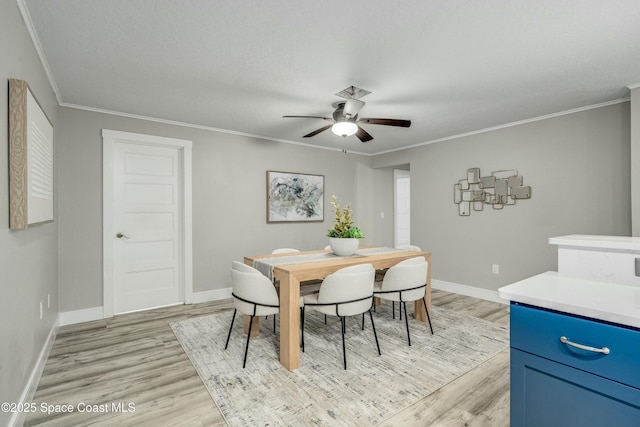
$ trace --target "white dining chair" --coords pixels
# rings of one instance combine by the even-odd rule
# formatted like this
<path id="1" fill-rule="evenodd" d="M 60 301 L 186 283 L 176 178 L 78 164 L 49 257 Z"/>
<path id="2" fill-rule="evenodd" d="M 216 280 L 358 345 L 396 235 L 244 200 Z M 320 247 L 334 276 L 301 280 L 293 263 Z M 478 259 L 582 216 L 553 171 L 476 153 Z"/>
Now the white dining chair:
<path id="1" fill-rule="evenodd" d="M 271 254 L 278 254 L 291 253 L 295 253 L 300 252 L 300 250 L 292 248 L 279 248 L 272 251 Z"/>
<path id="2" fill-rule="evenodd" d="M 399 245 L 394 248 L 399 249 L 401 249 L 409 251 L 416 251 L 421 252 L 421 248 L 419 246 L 415 245 Z"/>
<path id="3" fill-rule="evenodd" d="M 388 269 L 381 283 L 377 281 L 374 286 L 374 296 L 384 300 L 397 301 L 402 304 L 400 311 L 404 307 L 408 344 L 411 347 L 408 318 L 406 308 L 406 302 L 422 300 L 432 334 L 433 330 L 425 299 L 426 279 L 428 264 L 424 256 L 420 256 L 405 260 Z"/>
<path id="4" fill-rule="evenodd" d="M 322 283 L 318 294 L 307 295 L 301 298 L 302 312 L 301 322 L 302 336 L 301 341 L 302 349 L 304 353 L 304 328 L 305 310 L 311 309 L 327 315 L 336 316 L 341 320 L 341 326 L 344 368 L 347 369 L 345 338 L 346 327 L 345 318 L 351 316 L 362 314 L 363 318 L 363 330 L 364 328 L 364 313 L 369 312 L 378 353 L 381 354 L 372 314 L 370 310 L 373 302 L 373 290 L 375 270 L 372 264 L 360 264 L 341 269 L 325 277 Z"/>
<path id="5" fill-rule="evenodd" d="M 252 267 L 233 260 L 231 269 L 232 285 L 232 294 L 234 305 L 234 310 L 228 335 L 225 346 L 225 350 L 227 349 L 235 318 L 237 311 L 250 316 L 249 331 L 247 338 L 244 355 L 243 366 L 245 369 L 250 338 L 253 321 L 256 316 L 263 316 L 274 315 L 274 319 L 279 310 L 279 298 L 275 288 L 270 280 L 257 270 Z M 275 332 L 275 320 L 274 322 L 274 334 Z"/>
<path id="6" fill-rule="evenodd" d="M 421 252 L 421 248 L 419 246 L 410 244 L 408 245 L 401 245 L 395 246 L 395 249 L 398 249 L 410 251 L 414 251 Z M 377 274 L 376 278 L 376 282 L 381 281 L 382 281 L 384 275 L 388 269 L 386 269 L 381 273 L 383 274 Z M 395 319 L 395 301 L 392 301 L 392 318 Z M 402 310 L 400 307 L 399 312 L 400 320 L 402 320 Z"/>

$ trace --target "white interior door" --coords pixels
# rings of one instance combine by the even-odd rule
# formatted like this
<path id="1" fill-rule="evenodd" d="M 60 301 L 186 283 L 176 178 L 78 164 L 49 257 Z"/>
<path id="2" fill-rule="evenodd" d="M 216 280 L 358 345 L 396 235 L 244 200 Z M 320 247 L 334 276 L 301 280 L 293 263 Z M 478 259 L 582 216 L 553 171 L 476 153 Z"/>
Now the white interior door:
<path id="1" fill-rule="evenodd" d="M 403 170 L 394 170 L 394 184 L 395 206 L 394 210 L 395 230 L 395 246 L 407 245 L 411 244 L 410 231 L 410 172 Z"/>
<path id="2" fill-rule="evenodd" d="M 110 244 L 110 254 L 105 249 L 105 270 L 110 267 L 110 274 L 106 274 L 105 287 L 105 316 L 185 302 L 185 282 L 190 275 L 186 274 L 185 239 L 184 151 L 182 147 L 149 144 L 146 140 L 138 141 L 135 134 L 130 134 L 125 138 L 115 138 L 110 141 L 112 177 L 105 177 L 111 184 L 111 212 L 105 215 L 105 230 L 104 237 Z"/>

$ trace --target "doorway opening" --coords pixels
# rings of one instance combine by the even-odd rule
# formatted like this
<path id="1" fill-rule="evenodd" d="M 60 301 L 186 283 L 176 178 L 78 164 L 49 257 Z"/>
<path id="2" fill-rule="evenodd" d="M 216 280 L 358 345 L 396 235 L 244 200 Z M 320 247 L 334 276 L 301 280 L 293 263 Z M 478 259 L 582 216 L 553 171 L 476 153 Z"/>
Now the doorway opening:
<path id="1" fill-rule="evenodd" d="M 395 247 L 411 244 L 410 215 L 410 183 L 411 179 L 409 170 L 394 169 L 394 243 Z"/>

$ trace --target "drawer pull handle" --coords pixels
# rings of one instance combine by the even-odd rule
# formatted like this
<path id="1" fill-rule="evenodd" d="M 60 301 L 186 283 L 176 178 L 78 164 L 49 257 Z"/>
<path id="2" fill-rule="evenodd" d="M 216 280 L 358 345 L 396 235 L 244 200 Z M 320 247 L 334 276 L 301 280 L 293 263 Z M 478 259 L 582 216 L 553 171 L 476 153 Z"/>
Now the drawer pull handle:
<path id="1" fill-rule="evenodd" d="M 608 355 L 610 352 L 609 348 L 606 347 L 598 348 L 593 347 L 584 345 L 583 344 L 575 343 L 571 341 L 564 336 L 560 336 L 560 341 L 564 344 L 566 344 L 580 349 L 593 352 L 602 353 L 606 355 Z"/>

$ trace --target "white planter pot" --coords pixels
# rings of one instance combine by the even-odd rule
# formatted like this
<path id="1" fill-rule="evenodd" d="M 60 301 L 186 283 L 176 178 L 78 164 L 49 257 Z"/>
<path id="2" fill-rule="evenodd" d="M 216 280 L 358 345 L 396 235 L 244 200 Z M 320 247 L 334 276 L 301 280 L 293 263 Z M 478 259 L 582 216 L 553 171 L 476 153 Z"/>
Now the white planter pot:
<path id="1" fill-rule="evenodd" d="M 329 237 L 329 243 L 334 254 L 340 256 L 350 256 L 354 254 L 358 248 L 359 244 L 359 239 L 355 238 L 333 238 Z"/>

